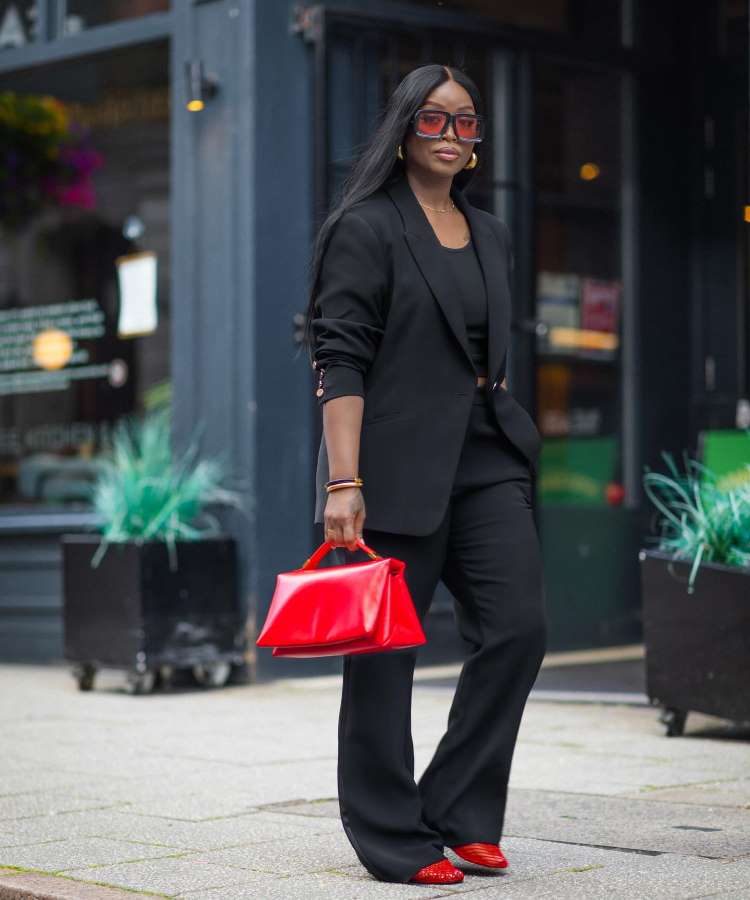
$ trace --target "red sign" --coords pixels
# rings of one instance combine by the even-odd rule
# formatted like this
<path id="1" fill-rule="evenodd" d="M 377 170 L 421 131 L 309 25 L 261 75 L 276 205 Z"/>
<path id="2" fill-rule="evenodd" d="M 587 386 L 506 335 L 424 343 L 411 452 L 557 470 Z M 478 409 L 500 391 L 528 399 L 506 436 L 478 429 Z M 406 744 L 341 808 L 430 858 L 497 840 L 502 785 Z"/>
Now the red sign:
<path id="1" fill-rule="evenodd" d="M 602 280 L 583 278 L 581 288 L 581 328 L 598 331 L 615 333 L 618 329 L 618 322 L 621 292 L 622 288 L 620 281 Z"/>

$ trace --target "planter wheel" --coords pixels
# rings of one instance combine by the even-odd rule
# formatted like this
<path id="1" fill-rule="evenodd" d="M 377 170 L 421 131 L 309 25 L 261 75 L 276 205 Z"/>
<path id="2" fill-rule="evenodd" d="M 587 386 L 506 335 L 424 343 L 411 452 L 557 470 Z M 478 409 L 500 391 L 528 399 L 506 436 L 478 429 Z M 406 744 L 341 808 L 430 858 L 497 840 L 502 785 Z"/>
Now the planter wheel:
<path id="1" fill-rule="evenodd" d="M 680 736 L 683 734 L 688 713 L 688 711 L 680 710 L 665 706 L 659 716 L 659 721 L 666 726 L 666 736 Z"/>
<path id="2" fill-rule="evenodd" d="M 162 665 L 156 672 L 156 679 L 155 688 L 166 689 L 172 688 L 174 683 L 175 671 L 174 667 L 171 665 Z"/>
<path id="3" fill-rule="evenodd" d="M 72 670 L 73 675 L 77 682 L 79 691 L 89 691 L 93 689 L 94 685 L 96 670 L 95 666 L 89 663 L 75 665 Z"/>
<path id="4" fill-rule="evenodd" d="M 193 666 L 193 675 L 196 681 L 201 685 L 205 687 L 223 687 L 227 682 L 231 673 L 231 664 L 227 662 L 217 662 L 215 663 L 204 663 Z"/>
<path id="5" fill-rule="evenodd" d="M 155 687 L 157 680 L 157 673 L 151 669 L 140 672 L 133 670 L 129 670 L 126 675 L 128 692 L 135 695 L 140 695 L 150 693 Z"/>

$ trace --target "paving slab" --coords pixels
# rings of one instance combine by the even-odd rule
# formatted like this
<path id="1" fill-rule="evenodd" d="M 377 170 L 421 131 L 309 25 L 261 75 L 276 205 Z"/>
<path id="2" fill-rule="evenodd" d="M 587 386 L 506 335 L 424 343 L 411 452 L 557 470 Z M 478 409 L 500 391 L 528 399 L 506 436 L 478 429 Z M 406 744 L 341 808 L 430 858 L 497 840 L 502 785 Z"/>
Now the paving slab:
<path id="1" fill-rule="evenodd" d="M 38 792 L 43 790 L 59 793 L 75 793 L 80 786 L 81 778 L 85 776 L 87 792 L 96 795 L 109 789 L 112 783 L 112 777 L 83 771 L 75 773 L 52 769 L 45 770 L 39 767 L 35 770 L 28 768 L 21 771 L 4 771 L 0 781 L 0 800 L 9 797 L 15 797 Z"/>
<path id="2" fill-rule="evenodd" d="M 171 896 L 184 891 L 212 888 L 222 888 L 227 898 L 233 898 L 232 888 L 236 885 L 248 882 L 250 873 L 234 867 L 217 864 L 194 858 L 195 854 L 186 854 L 180 857 L 160 858 L 98 867 L 76 868 L 65 870 L 65 874 L 83 879 L 93 879 L 117 887 L 159 892 Z"/>
<path id="3" fill-rule="evenodd" d="M 154 894 L 145 894 L 141 892 L 127 892 L 109 887 L 31 872 L 19 872 L 12 870 L 0 869 L 0 900 L 140 900 L 153 900 Z"/>
<path id="4" fill-rule="evenodd" d="M 657 788 L 653 786 L 646 788 L 642 788 L 631 796 L 639 800 L 648 800 L 662 802 L 686 803 L 696 805 L 705 805 L 719 807 L 730 807 L 745 810 L 750 810 L 750 778 L 745 779 L 731 779 L 707 782 L 668 788 Z"/>
<path id="5" fill-rule="evenodd" d="M 571 793 L 512 789 L 509 794 L 505 825 L 505 834 L 643 850 L 651 850 L 719 859 L 750 855 L 750 815 L 744 810 L 683 803 L 667 803 L 651 800 L 645 808 L 642 800 L 619 797 L 604 797 Z"/>
<path id="6" fill-rule="evenodd" d="M 67 869 L 140 860 L 147 858 L 164 857 L 179 851 L 171 848 L 137 842 L 98 837 L 89 837 L 64 840 L 58 840 L 1 847 L 0 853 L 4 865 L 40 869 L 52 872 L 59 872 Z"/>
<path id="7" fill-rule="evenodd" d="M 260 805 L 303 797 L 313 798 L 335 794 L 337 789 L 336 760 L 310 761 L 259 766 L 255 769 L 248 768 L 220 777 L 213 771 L 200 777 L 177 778 L 167 775 L 161 779 L 145 779 L 127 784 L 118 783 L 109 789 L 99 791 L 98 796 L 104 802 L 111 804 L 127 802 L 130 810 L 141 814 L 197 821 L 222 816 L 242 814 Z"/>
<path id="8" fill-rule="evenodd" d="M 12 839 L 0 838 L 0 846 L 32 843 L 42 840 L 59 840 L 76 837 L 106 837 L 115 839 L 130 840 L 187 850 L 214 849 L 269 839 L 270 834 L 284 839 L 298 834 L 315 834 L 341 830 L 341 824 L 336 818 L 318 819 L 308 823 L 304 818 L 279 815 L 261 810 L 238 816 L 232 816 L 196 822 L 136 815 L 122 808 L 102 811 L 74 813 L 56 817 L 39 817 L 16 822 Z"/>
<path id="9" fill-rule="evenodd" d="M 70 812 L 82 810 L 94 811 L 101 808 L 116 806 L 114 802 L 103 800 L 93 792 L 56 791 L 29 793 L 0 797 L 0 822 L 4 829 L 13 831 L 13 821 L 39 816 L 61 815 Z"/>
<path id="10" fill-rule="evenodd" d="M 219 849 L 200 855 L 199 859 L 217 864 L 228 865 L 257 872 L 290 876 L 302 873 L 310 874 L 359 865 L 358 859 L 342 828 L 336 832 L 320 835 L 307 834 L 287 839 L 283 842 L 283 854 L 277 842 L 256 843 L 234 848 Z"/>

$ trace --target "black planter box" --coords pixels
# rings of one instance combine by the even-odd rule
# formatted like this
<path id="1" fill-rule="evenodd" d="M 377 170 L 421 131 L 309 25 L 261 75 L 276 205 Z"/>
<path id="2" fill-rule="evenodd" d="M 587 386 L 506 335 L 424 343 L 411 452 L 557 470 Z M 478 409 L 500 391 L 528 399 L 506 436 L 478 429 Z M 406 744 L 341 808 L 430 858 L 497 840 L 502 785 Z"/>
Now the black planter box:
<path id="1" fill-rule="evenodd" d="M 696 711 L 733 720 L 750 720 L 750 572 L 744 569 L 710 562 L 701 564 L 696 574 L 693 594 L 686 592 L 692 562 L 674 560 L 670 554 L 654 550 L 640 550 L 640 557 L 647 692 L 652 703 L 663 705 L 666 714 L 663 718 L 669 735 L 681 733 L 687 712 Z"/>
<path id="2" fill-rule="evenodd" d="M 100 543 L 99 534 L 71 534 L 62 536 L 64 604 L 64 658 L 78 664 L 79 686 L 88 689 L 87 678 L 99 667 L 123 668 L 141 674 L 166 666 L 177 668 L 244 662 L 245 623 L 239 607 L 236 542 L 232 537 L 222 536 L 176 543 L 177 569 L 170 570 L 168 548 L 163 541 L 111 543 L 95 569 L 90 563 Z"/>

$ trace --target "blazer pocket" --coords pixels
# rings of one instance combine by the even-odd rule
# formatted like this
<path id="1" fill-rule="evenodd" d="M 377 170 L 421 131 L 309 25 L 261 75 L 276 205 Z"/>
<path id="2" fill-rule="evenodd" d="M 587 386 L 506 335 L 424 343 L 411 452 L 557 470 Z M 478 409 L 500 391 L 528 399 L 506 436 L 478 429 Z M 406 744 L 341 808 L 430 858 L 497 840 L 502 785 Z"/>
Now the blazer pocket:
<path id="1" fill-rule="evenodd" d="M 533 418 L 522 404 L 516 399 L 512 393 L 506 390 L 505 395 L 510 401 L 530 431 L 534 442 L 534 456 L 538 456 L 542 449 L 543 439 L 539 430 Z"/>
<path id="2" fill-rule="evenodd" d="M 511 399 L 515 406 L 523 412 L 531 425 L 532 425 L 538 436 L 541 437 L 541 435 L 538 429 L 534 420 L 528 411 L 517 399 L 513 394 L 506 390 L 507 396 Z"/>

